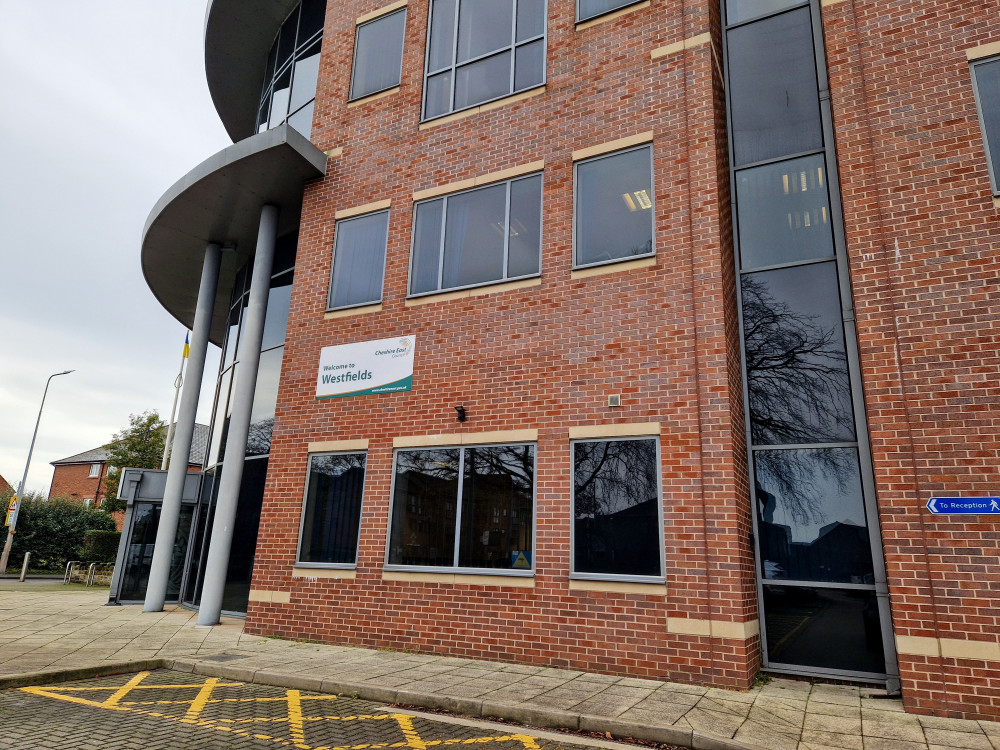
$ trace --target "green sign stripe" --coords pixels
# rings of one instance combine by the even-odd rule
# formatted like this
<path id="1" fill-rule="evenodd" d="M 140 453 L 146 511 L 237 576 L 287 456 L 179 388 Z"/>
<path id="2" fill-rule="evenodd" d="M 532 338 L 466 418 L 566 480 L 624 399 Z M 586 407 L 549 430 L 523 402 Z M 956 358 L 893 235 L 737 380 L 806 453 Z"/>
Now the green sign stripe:
<path id="1" fill-rule="evenodd" d="M 333 394 L 321 396 L 316 396 L 317 400 L 336 398 L 350 397 L 364 395 L 411 390 L 412 386 L 412 375 L 388 384 L 337 394 Z"/>

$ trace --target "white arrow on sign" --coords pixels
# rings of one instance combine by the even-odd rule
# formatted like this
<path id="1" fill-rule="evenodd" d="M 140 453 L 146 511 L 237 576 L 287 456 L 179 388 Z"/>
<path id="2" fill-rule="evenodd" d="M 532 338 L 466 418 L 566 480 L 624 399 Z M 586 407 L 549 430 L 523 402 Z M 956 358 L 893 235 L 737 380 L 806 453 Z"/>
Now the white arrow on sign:
<path id="1" fill-rule="evenodd" d="M 937 498 L 932 498 L 928 503 L 927 507 L 931 510 L 932 513 L 938 513 L 936 506 Z"/>

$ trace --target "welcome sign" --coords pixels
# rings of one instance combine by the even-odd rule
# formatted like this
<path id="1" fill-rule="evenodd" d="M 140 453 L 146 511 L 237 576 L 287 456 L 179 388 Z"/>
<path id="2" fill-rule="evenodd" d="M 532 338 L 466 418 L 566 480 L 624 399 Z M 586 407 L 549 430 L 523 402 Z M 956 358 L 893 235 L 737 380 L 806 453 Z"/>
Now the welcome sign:
<path id="1" fill-rule="evenodd" d="M 412 385 L 415 339 L 414 335 L 391 338 L 322 348 L 318 369 L 316 399 L 345 397 L 410 390 Z"/>

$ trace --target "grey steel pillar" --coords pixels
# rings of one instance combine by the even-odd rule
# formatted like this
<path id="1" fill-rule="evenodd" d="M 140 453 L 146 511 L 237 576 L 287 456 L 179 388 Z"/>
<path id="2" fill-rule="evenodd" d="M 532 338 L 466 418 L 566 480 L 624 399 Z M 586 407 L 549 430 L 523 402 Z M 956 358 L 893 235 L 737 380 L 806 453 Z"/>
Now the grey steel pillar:
<path id="1" fill-rule="evenodd" d="M 152 612 L 162 611 L 165 599 L 182 502 L 182 493 L 186 475 L 205 363 L 209 336 L 218 283 L 221 253 L 220 245 L 211 242 L 206 248 L 192 334 L 188 371 L 181 398 L 180 409 L 174 434 L 172 455 L 174 459 L 169 465 L 144 605 L 144 611 Z"/>
<path id="2" fill-rule="evenodd" d="M 203 576 L 203 587 L 197 624 L 204 626 L 219 625 L 238 502 L 261 348 L 277 232 L 278 209 L 270 204 L 262 207 L 245 321 L 242 326 L 237 357 L 240 369 L 232 398 L 233 407 L 225 451 L 208 555 Z"/>

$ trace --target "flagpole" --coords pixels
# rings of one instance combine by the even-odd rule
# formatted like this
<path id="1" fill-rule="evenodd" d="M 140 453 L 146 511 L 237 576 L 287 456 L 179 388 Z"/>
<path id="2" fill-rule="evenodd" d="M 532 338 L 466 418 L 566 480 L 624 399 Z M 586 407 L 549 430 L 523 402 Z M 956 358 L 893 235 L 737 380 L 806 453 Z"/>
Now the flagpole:
<path id="1" fill-rule="evenodd" d="M 186 335 L 179 371 L 175 380 L 175 393 L 165 441 L 164 450 L 161 466 L 161 470 L 167 469 L 172 444 L 175 423 L 175 418 L 178 401 L 183 382 L 183 372 L 185 363 L 189 355 L 189 331 Z"/>

